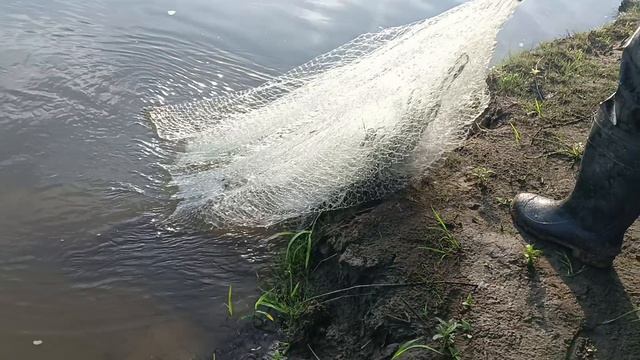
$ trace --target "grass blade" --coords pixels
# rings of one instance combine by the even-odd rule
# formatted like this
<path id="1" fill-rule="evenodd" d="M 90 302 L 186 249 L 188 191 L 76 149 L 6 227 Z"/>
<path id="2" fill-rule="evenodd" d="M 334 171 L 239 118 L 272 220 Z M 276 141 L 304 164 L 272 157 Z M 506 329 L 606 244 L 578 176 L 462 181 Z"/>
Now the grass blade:
<path id="1" fill-rule="evenodd" d="M 413 340 L 403 343 L 394 354 L 391 360 L 395 360 L 401 357 L 405 353 L 410 350 L 415 349 L 422 349 L 430 351 L 440 355 L 442 355 L 441 352 L 429 346 L 422 344 L 418 344 L 423 338 L 418 338 Z"/>
<path id="2" fill-rule="evenodd" d="M 231 318 L 233 315 L 234 309 L 233 305 L 232 292 L 232 285 L 229 285 L 228 292 L 227 304 L 225 304 L 228 310 L 228 313 Z"/>

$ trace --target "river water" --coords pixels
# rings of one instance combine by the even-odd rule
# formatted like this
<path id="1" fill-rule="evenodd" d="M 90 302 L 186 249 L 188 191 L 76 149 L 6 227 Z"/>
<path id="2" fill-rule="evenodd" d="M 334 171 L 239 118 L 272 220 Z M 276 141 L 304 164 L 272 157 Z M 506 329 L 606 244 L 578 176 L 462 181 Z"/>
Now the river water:
<path id="1" fill-rule="evenodd" d="M 215 231 L 164 220 L 176 208 L 175 190 L 165 169 L 174 159 L 176 149 L 158 139 L 140 112 L 145 107 L 221 95 L 255 86 L 365 32 L 411 22 L 440 13 L 463 1 L 415 0 L 193 0 L 188 2 L 172 0 L 2 0 L 0 10 L 0 359 L 178 359 L 209 358 L 213 350 L 226 344 L 244 322 L 239 317 L 250 312 L 257 291 L 255 273 L 268 259 L 271 245 L 245 231 Z M 594 27 L 614 18 L 619 0 L 527 0 L 500 33 L 496 60 L 550 38 Z M 236 315 L 230 320 L 224 305 L 229 285 L 233 285 Z"/>

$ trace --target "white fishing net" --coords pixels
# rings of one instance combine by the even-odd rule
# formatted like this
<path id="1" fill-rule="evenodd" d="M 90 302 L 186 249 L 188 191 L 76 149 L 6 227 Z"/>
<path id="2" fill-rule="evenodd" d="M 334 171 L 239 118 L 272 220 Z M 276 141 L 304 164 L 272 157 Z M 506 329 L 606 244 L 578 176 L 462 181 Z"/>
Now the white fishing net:
<path id="1" fill-rule="evenodd" d="M 497 33 L 517 4 L 517 0 L 473 0 L 432 19 L 363 35 L 336 49 L 269 81 L 261 86 L 226 97 L 183 104 L 157 107 L 150 110 L 149 116 L 161 138 L 184 143 L 184 150 L 170 170 L 179 190 L 177 195 L 181 200 L 177 213 L 201 218 L 212 225 L 268 226 L 286 219 L 310 213 L 349 206 L 380 197 L 405 185 L 408 180 L 420 176 L 444 152 L 458 145 L 466 133 L 466 128 L 486 106 L 488 99 L 485 80 Z"/>

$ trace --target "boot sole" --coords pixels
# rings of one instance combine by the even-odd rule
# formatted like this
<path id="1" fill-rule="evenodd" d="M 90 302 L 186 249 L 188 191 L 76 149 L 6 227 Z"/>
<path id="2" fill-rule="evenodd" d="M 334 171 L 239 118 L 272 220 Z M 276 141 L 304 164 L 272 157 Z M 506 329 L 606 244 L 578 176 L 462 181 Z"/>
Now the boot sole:
<path id="1" fill-rule="evenodd" d="M 595 267 L 604 269 L 612 267 L 615 256 L 599 256 L 568 244 L 561 240 L 552 236 L 540 234 L 526 226 L 526 225 L 517 220 L 518 219 L 513 208 L 510 211 L 514 223 L 519 230 L 533 237 L 556 244 L 569 249 L 572 251 L 572 256 L 584 263 Z"/>

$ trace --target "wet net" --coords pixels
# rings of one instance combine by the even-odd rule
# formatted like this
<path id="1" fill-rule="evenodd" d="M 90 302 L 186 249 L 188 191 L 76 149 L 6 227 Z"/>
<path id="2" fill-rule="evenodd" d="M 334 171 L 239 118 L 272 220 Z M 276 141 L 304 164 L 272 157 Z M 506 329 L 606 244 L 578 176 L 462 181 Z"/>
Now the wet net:
<path id="1" fill-rule="evenodd" d="M 458 145 L 465 136 L 467 127 L 486 106 L 488 100 L 485 79 L 498 31 L 517 5 L 517 0 L 473 0 L 434 18 L 361 36 L 342 46 L 265 83 L 261 86 L 221 98 L 152 108 L 149 116 L 161 138 L 185 144 L 183 150 L 170 170 L 181 201 L 176 213 L 180 216 L 195 216 L 212 225 L 268 226 L 287 219 L 307 214 L 350 206 L 381 197 L 406 185 L 408 181 L 419 177 L 446 151 Z"/>

